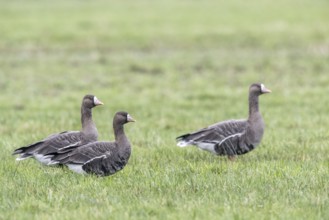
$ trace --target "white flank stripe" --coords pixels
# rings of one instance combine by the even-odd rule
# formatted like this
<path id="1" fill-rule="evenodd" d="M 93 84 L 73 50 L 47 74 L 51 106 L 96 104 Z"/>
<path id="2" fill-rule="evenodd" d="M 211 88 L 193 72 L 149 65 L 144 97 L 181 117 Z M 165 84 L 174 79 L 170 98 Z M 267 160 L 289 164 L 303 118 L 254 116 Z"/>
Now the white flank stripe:
<path id="1" fill-rule="evenodd" d="M 64 147 L 58 149 L 59 151 L 64 149 L 69 148 L 73 146 L 77 146 L 80 142 L 76 142 L 76 143 L 71 144 Z"/>
<path id="2" fill-rule="evenodd" d="M 92 161 L 96 159 L 105 158 L 106 158 L 106 155 L 100 155 L 102 156 L 95 157 L 89 160 L 82 165 L 84 165 L 91 162 Z"/>
<path id="3" fill-rule="evenodd" d="M 227 137 L 222 140 L 218 145 L 220 145 L 228 139 L 233 138 L 233 137 L 241 135 L 243 133 L 236 133 L 238 134 L 234 134 Z"/>

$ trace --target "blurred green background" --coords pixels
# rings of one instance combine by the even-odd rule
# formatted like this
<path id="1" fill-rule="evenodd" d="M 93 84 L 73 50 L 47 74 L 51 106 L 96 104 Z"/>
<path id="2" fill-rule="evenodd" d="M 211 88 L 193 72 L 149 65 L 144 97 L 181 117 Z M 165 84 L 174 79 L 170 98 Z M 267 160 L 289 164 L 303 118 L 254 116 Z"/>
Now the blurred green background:
<path id="1" fill-rule="evenodd" d="M 204 1 L 130 1 L 83 1 L 1 0 L 0 5 L 0 138 L 1 149 L 0 182 L 3 187 L 1 193 L 0 218 L 25 219 L 29 218 L 50 219 L 91 218 L 112 219 L 221 219 L 327 219 L 329 166 L 328 134 L 329 52 L 329 2 L 324 0 L 308 1 L 304 0 Z M 17 163 L 10 154 L 14 149 L 41 139 L 54 132 L 80 129 L 80 106 L 82 98 L 87 92 L 95 95 L 106 104 L 93 112 L 101 140 L 112 140 L 112 117 L 117 110 L 127 110 L 139 122 L 125 126 L 133 147 L 133 154 L 126 169 L 112 177 L 102 179 L 78 176 L 67 170 L 43 167 L 32 160 Z M 251 153 L 241 157 L 232 165 L 226 160 L 193 148 L 181 149 L 175 146 L 175 137 L 221 120 L 247 117 L 247 93 L 249 85 L 254 82 L 262 82 L 274 92 L 260 98 L 260 108 L 267 126 L 262 144 Z M 86 195 L 94 200 L 83 199 L 77 195 Z"/>

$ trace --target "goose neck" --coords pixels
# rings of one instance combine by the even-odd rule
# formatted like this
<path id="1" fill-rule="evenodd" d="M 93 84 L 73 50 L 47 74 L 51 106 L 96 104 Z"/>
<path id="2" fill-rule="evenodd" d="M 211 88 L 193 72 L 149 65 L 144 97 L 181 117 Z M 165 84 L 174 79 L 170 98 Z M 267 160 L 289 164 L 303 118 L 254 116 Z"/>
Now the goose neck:
<path id="1" fill-rule="evenodd" d="M 258 95 L 256 95 L 252 93 L 249 96 L 249 117 L 254 114 L 259 112 L 259 99 Z"/>
<path id="2" fill-rule="evenodd" d="M 91 130 L 92 131 L 96 129 L 95 125 L 92 118 L 92 110 L 89 108 L 85 108 L 87 107 L 82 106 L 81 111 L 81 120 L 82 128 L 83 132 L 87 133 Z"/>
<path id="3" fill-rule="evenodd" d="M 117 141 L 120 141 L 124 139 L 125 139 L 124 126 L 122 124 L 118 124 L 114 122 L 113 124 L 113 128 L 116 142 Z"/>

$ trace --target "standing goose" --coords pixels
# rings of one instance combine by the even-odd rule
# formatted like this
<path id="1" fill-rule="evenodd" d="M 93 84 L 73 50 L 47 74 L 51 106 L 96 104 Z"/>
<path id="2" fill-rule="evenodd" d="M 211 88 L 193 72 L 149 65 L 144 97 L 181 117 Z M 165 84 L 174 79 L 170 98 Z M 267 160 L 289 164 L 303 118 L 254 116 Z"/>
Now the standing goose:
<path id="1" fill-rule="evenodd" d="M 131 146 L 129 141 L 125 134 L 124 129 L 124 124 L 136 121 L 126 112 L 117 112 L 114 117 L 113 122 L 113 126 L 115 138 L 115 142 L 109 142 L 101 141 L 93 142 L 75 149 L 69 152 L 59 152 L 55 153 L 53 159 L 52 164 L 64 164 L 68 166 L 72 171 L 82 174 L 94 174 L 98 176 L 106 176 L 111 175 L 124 168 L 128 161 L 131 153 Z"/>
<path id="2" fill-rule="evenodd" d="M 72 148 L 91 142 L 97 141 L 98 136 L 98 132 L 95 124 L 92 119 L 92 108 L 99 105 L 104 105 L 101 101 L 97 99 L 97 97 L 93 95 L 85 95 L 82 101 L 81 110 L 81 115 L 82 131 L 66 131 L 59 133 L 53 134 L 42 140 L 27 146 L 22 147 L 17 149 L 13 152 L 13 155 L 17 154 L 20 156 L 15 160 L 23 160 L 28 158 L 33 157 L 43 164 L 47 165 L 51 161 L 51 157 L 47 156 L 48 154 L 56 152 L 60 149 L 65 148 Z"/>
<path id="3" fill-rule="evenodd" d="M 264 94 L 272 92 L 262 84 L 254 83 L 249 88 L 249 116 L 247 120 L 229 120 L 217 123 L 197 131 L 177 137 L 177 146 L 184 147 L 190 145 L 194 145 L 200 148 L 200 149 L 208 151 L 217 155 L 227 155 L 230 160 L 234 160 L 235 156 L 247 153 L 252 150 L 260 144 L 264 131 L 265 126 L 260 112 L 259 111 L 259 96 Z"/>

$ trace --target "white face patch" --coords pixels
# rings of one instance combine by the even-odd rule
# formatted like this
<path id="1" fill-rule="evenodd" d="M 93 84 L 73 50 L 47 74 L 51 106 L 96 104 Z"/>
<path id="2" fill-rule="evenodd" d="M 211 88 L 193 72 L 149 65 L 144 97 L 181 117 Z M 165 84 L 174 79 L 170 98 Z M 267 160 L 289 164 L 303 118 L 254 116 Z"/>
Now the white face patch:
<path id="1" fill-rule="evenodd" d="M 103 103 L 99 100 L 98 100 L 96 96 L 94 96 L 94 100 L 92 101 L 94 101 L 94 105 L 103 105 Z"/>
<path id="2" fill-rule="evenodd" d="M 135 121 L 128 113 L 127 115 L 127 121 L 130 122 L 135 122 Z"/>
<path id="3" fill-rule="evenodd" d="M 264 92 L 264 88 L 265 88 L 264 84 L 261 84 L 261 92 Z"/>

